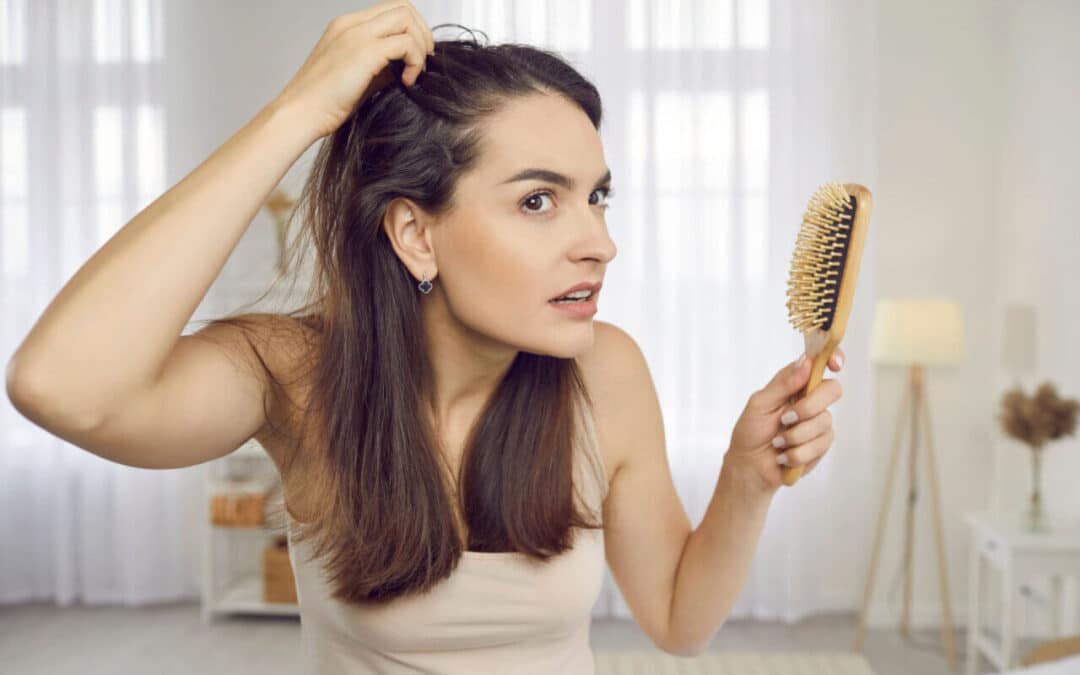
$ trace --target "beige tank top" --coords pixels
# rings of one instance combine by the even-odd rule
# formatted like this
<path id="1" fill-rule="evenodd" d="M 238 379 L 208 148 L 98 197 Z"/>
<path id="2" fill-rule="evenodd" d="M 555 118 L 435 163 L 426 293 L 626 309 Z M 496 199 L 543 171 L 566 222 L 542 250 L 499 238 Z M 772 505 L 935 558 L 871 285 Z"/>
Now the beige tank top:
<path id="1" fill-rule="evenodd" d="M 589 644 L 591 611 L 601 591 L 605 564 L 603 530 L 575 529 L 575 546 L 544 564 L 516 552 L 490 553 L 466 551 L 454 571 L 428 594 L 399 598 L 389 604 L 362 608 L 333 599 L 316 561 L 306 562 L 312 556 L 307 542 L 293 542 L 293 518 L 286 512 L 290 559 L 296 580 L 301 622 L 302 661 L 305 675 L 413 674 L 448 675 L 480 673 L 594 675 L 594 660 Z M 582 414 L 585 443 L 577 443 L 574 457 L 575 483 L 586 506 L 599 521 L 608 486 L 607 470 L 600 454 L 592 415 Z M 584 453 L 592 453 L 599 475 L 593 471 Z"/>

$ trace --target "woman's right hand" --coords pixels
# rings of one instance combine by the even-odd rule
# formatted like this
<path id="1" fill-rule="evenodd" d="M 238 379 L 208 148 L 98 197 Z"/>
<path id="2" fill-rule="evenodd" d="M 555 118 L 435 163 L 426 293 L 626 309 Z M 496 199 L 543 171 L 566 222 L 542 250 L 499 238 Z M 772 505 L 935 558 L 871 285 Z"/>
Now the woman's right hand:
<path id="1" fill-rule="evenodd" d="M 332 20 L 308 57 L 297 72 L 275 99 L 275 105 L 295 110 L 305 123 L 313 125 L 316 140 L 334 132 L 360 103 L 372 93 L 392 82 L 392 73 L 387 66 L 391 61 L 403 59 L 406 65 L 402 74 L 403 83 L 412 87 L 422 69 L 427 55 L 434 53 L 434 38 L 430 29 L 409 0 L 386 0 L 367 9 L 339 16 Z"/>

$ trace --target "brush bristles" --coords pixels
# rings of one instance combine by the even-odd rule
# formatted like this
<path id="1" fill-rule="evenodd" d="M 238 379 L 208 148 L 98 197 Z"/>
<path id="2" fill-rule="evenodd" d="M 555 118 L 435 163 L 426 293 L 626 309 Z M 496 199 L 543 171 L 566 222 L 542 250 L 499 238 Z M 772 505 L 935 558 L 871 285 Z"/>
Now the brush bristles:
<path id="1" fill-rule="evenodd" d="M 793 256 L 787 290 L 789 318 L 795 327 L 804 333 L 813 328 L 826 328 L 835 309 L 846 245 L 849 240 L 851 224 L 854 212 L 851 206 L 851 198 L 841 183 L 826 183 L 811 197 L 799 231 Z"/>

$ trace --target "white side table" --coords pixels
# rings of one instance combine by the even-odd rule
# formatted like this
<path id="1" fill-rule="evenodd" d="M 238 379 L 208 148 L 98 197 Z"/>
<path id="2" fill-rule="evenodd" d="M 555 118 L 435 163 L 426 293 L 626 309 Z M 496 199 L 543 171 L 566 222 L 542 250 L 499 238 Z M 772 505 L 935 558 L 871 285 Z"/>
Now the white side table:
<path id="1" fill-rule="evenodd" d="M 1072 602 L 1063 604 L 1063 578 L 1080 576 L 1080 520 L 1052 519 L 1050 532 L 1033 533 L 1023 530 L 1020 513 L 977 512 L 966 514 L 964 519 L 971 531 L 969 567 L 967 675 L 976 675 L 979 653 L 984 654 L 1000 671 L 1012 668 L 1014 658 L 1015 632 L 1013 598 L 1019 584 L 1032 577 L 1049 576 L 1051 590 L 1049 600 L 1053 638 L 1076 631 L 1074 616 L 1062 617 L 1062 609 L 1074 606 Z M 998 637 L 981 629 L 980 602 L 982 591 L 982 570 L 984 561 L 1001 573 L 1001 614 Z"/>

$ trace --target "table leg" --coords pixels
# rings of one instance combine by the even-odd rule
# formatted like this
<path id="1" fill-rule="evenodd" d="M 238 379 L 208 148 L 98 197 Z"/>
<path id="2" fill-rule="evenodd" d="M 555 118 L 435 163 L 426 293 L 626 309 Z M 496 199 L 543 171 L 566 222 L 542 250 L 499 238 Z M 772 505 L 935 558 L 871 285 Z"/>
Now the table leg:
<path id="1" fill-rule="evenodd" d="M 979 656 L 977 645 L 977 637 L 980 625 L 979 608 L 979 598 L 981 590 L 980 574 L 981 568 L 981 558 L 978 541 L 973 533 L 971 540 L 969 559 L 968 621 L 968 634 L 966 675 L 976 675 Z"/>
<path id="2" fill-rule="evenodd" d="M 1079 632 L 1076 625 L 1077 605 L 1077 585 L 1078 577 L 1075 574 L 1071 575 L 1063 575 L 1062 582 L 1063 596 L 1062 594 L 1063 613 L 1061 629 L 1063 635 L 1073 635 Z"/>
<path id="3" fill-rule="evenodd" d="M 1014 636 L 1013 613 L 1014 609 L 1013 602 L 1013 578 L 1012 561 L 1006 558 L 1002 567 L 1002 612 L 1001 635 L 1001 645 L 1002 667 L 1006 669 L 1011 668 L 1012 662 L 1013 640 Z"/>
<path id="4" fill-rule="evenodd" d="M 1062 627 L 1063 592 L 1064 592 L 1062 576 L 1054 574 L 1050 577 L 1049 594 L 1049 610 L 1051 618 L 1050 626 L 1051 632 L 1051 638 L 1056 638 L 1063 637 Z"/>

